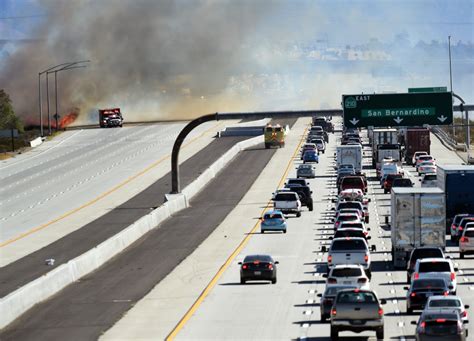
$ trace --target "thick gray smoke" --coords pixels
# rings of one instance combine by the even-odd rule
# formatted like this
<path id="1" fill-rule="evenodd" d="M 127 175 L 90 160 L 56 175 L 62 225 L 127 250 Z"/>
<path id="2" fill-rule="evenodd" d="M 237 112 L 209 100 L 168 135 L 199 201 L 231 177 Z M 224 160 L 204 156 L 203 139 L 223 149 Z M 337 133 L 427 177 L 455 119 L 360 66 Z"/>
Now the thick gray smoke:
<path id="1" fill-rule="evenodd" d="M 252 1 L 124 0 L 91 0 L 53 1 L 43 2 L 49 16 L 38 35 L 47 39 L 22 49 L 12 56 L 0 78 L 0 82 L 12 96 L 17 112 L 24 116 L 37 115 L 37 74 L 48 67 L 65 62 L 88 59 L 92 60 L 88 68 L 65 71 L 58 74 L 62 112 L 79 107 L 83 120 L 98 107 L 120 106 L 129 112 L 129 119 L 170 119 L 187 118 L 224 106 L 238 108 L 224 92 L 230 75 L 246 57 L 241 54 L 246 38 L 251 36 L 264 11 L 268 13 L 269 9 Z M 50 91 L 53 92 L 52 81 L 54 77 L 50 76 Z"/>

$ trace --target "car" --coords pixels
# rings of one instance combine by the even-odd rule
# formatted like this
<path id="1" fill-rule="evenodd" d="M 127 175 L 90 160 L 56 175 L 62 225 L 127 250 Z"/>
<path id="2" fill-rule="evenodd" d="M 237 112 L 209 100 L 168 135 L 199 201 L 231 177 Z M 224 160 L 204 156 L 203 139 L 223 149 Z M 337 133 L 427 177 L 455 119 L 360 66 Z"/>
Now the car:
<path id="1" fill-rule="evenodd" d="M 465 255 L 472 254 L 474 253 L 474 222 L 466 224 L 466 228 L 463 230 L 461 238 L 459 240 L 459 247 L 460 259 L 464 259 Z"/>
<path id="2" fill-rule="evenodd" d="M 309 186 L 310 183 L 304 179 L 298 178 L 288 178 L 284 185 L 298 184 L 304 186 Z"/>
<path id="3" fill-rule="evenodd" d="M 423 161 L 418 164 L 418 175 L 422 175 L 428 173 L 436 173 L 437 169 L 435 164 L 430 161 Z"/>
<path id="4" fill-rule="evenodd" d="M 469 321 L 463 321 L 457 311 L 447 312 L 442 311 L 438 312 L 430 312 L 422 313 L 418 321 L 413 321 L 410 323 L 416 325 L 415 338 L 418 341 L 450 340 L 463 341 L 467 340 L 468 332 L 466 325 Z"/>
<path id="5" fill-rule="evenodd" d="M 414 186 L 413 182 L 410 179 L 406 178 L 401 177 L 393 179 L 392 186 L 391 186 L 392 188 L 397 187 L 412 187 Z"/>
<path id="6" fill-rule="evenodd" d="M 349 222 L 347 221 L 356 222 L 362 222 L 360 215 L 357 213 L 340 213 L 334 220 L 334 230 L 337 230 L 341 222 Z"/>
<path id="7" fill-rule="evenodd" d="M 473 216 L 474 218 L 474 215 L 472 215 L 468 213 L 460 213 L 462 214 L 457 214 L 453 219 L 452 223 L 450 227 L 449 232 L 451 236 L 451 240 L 455 242 L 459 239 L 461 234 L 462 234 L 462 230 L 458 230 L 460 224 L 463 218 Z"/>
<path id="8" fill-rule="evenodd" d="M 313 162 L 318 163 L 319 161 L 319 157 L 316 151 L 310 150 L 306 150 L 303 155 L 303 162 L 306 163 Z"/>
<path id="9" fill-rule="evenodd" d="M 313 211 L 313 203 L 312 192 L 309 187 L 309 186 L 305 185 L 297 184 L 292 183 L 294 184 L 287 184 L 286 183 L 285 188 L 297 193 L 299 197 L 302 206 L 307 206 L 309 210 L 309 211 Z"/>
<path id="10" fill-rule="evenodd" d="M 358 333 L 369 330 L 376 332 L 377 339 L 384 340 L 384 320 L 383 318 L 384 312 L 381 306 L 387 302 L 383 298 L 380 302 L 374 291 L 361 289 L 345 289 L 338 292 L 331 309 L 331 325 L 330 334 L 331 340 L 339 340 L 339 332 L 344 331 L 350 331 Z"/>
<path id="11" fill-rule="evenodd" d="M 422 155 L 417 158 L 415 165 L 416 170 L 418 171 L 419 164 L 426 161 L 431 161 L 435 166 L 435 160 L 433 156 L 429 155 Z"/>
<path id="12" fill-rule="evenodd" d="M 389 174 L 385 177 L 385 181 L 383 182 L 383 186 L 384 192 L 385 194 L 390 192 L 394 180 L 403 178 L 404 177 L 400 174 Z"/>
<path id="13" fill-rule="evenodd" d="M 340 166 L 339 164 L 338 170 L 338 174 L 340 171 L 347 170 L 345 169 L 350 170 L 355 170 L 354 165 L 352 164 L 341 164 Z"/>
<path id="14" fill-rule="evenodd" d="M 426 155 L 427 155 L 429 154 L 425 151 L 417 151 L 413 154 L 412 161 L 412 165 L 416 165 L 416 162 L 419 156 Z"/>
<path id="15" fill-rule="evenodd" d="M 455 294 L 457 288 L 456 273 L 458 269 L 454 267 L 450 259 L 442 258 L 424 258 L 422 259 L 418 259 L 415 264 L 414 271 L 411 278 L 413 282 L 414 279 L 433 278 L 443 278 L 448 284 L 449 289 L 451 293 Z"/>
<path id="16" fill-rule="evenodd" d="M 368 231 L 371 229 L 367 227 L 364 222 L 355 222 L 349 221 L 347 222 L 341 222 L 341 223 L 338 228 L 338 230 L 343 229 L 358 229 L 362 231 L 365 236 L 368 236 Z M 334 237 L 335 236 L 338 231 L 335 231 Z M 368 240 L 368 238 L 365 239 Z"/>
<path id="17" fill-rule="evenodd" d="M 382 190 L 383 188 L 383 183 L 385 179 L 388 174 L 399 174 L 404 175 L 404 171 L 403 170 L 398 164 L 394 163 L 383 163 L 378 174 L 379 178 L 380 176 L 380 183 Z"/>
<path id="18" fill-rule="evenodd" d="M 314 143 L 316 144 L 318 152 L 322 152 L 324 155 L 326 147 L 325 143 L 323 139 L 314 139 L 311 141 L 315 141 Z"/>
<path id="19" fill-rule="evenodd" d="M 404 287 L 405 290 L 407 290 L 406 301 L 406 310 L 408 314 L 412 314 L 414 310 L 423 310 L 427 301 L 427 297 L 438 295 L 448 296 L 450 292 L 447 282 L 442 278 L 420 278 L 412 281 L 410 287 Z"/>
<path id="20" fill-rule="evenodd" d="M 468 223 L 474 222 L 474 215 L 470 214 L 466 215 L 468 216 L 461 217 L 461 219 L 458 226 L 457 227 L 453 232 L 455 233 L 451 235 L 451 239 L 455 241 L 456 242 L 458 242 L 459 239 L 463 232 L 463 231 Z M 453 238 L 454 236 L 454 240 Z"/>
<path id="21" fill-rule="evenodd" d="M 420 180 L 421 182 L 421 187 L 437 187 L 437 175 L 438 174 L 434 173 L 425 172 Z"/>
<path id="22" fill-rule="evenodd" d="M 285 218 L 282 212 L 278 210 L 271 210 L 266 212 L 261 219 L 261 224 L 260 222 L 261 229 L 261 233 L 264 233 L 268 231 L 282 231 L 283 233 L 287 233 L 287 223 Z"/>
<path id="23" fill-rule="evenodd" d="M 424 309 L 423 313 L 434 312 L 443 312 L 457 311 L 460 315 L 460 316 L 463 321 L 468 319 L 468 313 L 466 309 L 469 309 L 469 305 L 464 305 L 461 297 L 457 296 L 453 296 L 449 295 L 450 296 L 433 296 L 429 297 Z"/>
<path id="24" fill-rule="evenodd" d="M 277 281 L 277 270 L 276 265 L 280 263 L 274 260 L 270 255 L 249 255 L 244 258 L 243 262 L 239 262 L 238 264 L 241 265 L 240 270 L 240 283 L 244 284 L 248 281 L 255 280 L 260 281 L 264 280 L 269 281 L 274 285 Z"/>
<path id="25" fill-rule="evenodd" d="M 349 264 L 347 265 L 337 265 L 330 270 L 328 274 L 323 274 L 323 277 L 327 278 L 327 287 L 334 285 L 341 285 L 339 284 L 355 286 L 359 288 L 370 289 L 369 279 L 366 274 L 362 266 L 358 265 Z"/>
<path id="26" fill-rule="evenodd" d="M 285 214 L 291 213 L 296 215 L 297 217 L 301 217 L 301 209 L 302 205 L 297 193 L 292 191 L 286 190 L 278 190 L 274 195 L 272 199 L 274 206 L 274 210 L 279 210 Z"/>
<path id="27" fill-rule="evenodd" d="M 313 165 L 309 164 L 301 164 L 295 169 L 297 170 L 296 174 L 298 178 L 314 178 L 316 177 L 316 173 L 315 168 Z"/>
<path id="28" fill-rule="evenodd" d="M 321 321 L 324 322 L 330 317 L 330 313 L 336 296 L 339 291 L 347 289 L 355 289 L 358 287 L 347 285 L 333 285 L 325 287 L 324 293 L 318 293 L 317 296 L 321 298 L 320 303 L 320 311 Z"/>
<path id="29" fill-rule="evenodd" d="M 368 185 L 367 181 L 365 177 L 366 176 L 358 175 L 350 175 L 343 177 L 339 186 L 339 192 L 349 189 L 359 189 L 363 191 L 363 193 L 367 193 Z"/>
<path id="30" fill-rule="evenodd" d="M 336 211 L 335 216 L 335 220 L 340 214 L 347 213 L 354 213 L 358 215 L 359 215 L 360 220 L 363 220 L 364 218 L 364 214 L 362 210 L 358 208 L 341 208 L 340 210 Z"/>
<path id="31" fill-rule="evenodd" d="M 420 246 L 422 247 L 417 247 L 412 250 L 408 259 L 407 266 L 407 281 L 409 284 L 411 280 L 411 276 L 414 271 L 415 266 L 418 259 L 431 258 L 446 258 L 443 251 L 440 247 Z"/>
<path id="32" fill-rule="evenodd" d="M 365 223 L 369 223 L 369 217 L 368 202 L 363 201 L 355 200 L 349 200 L 341 199 L 343 200 L 338 200 L 337 203 L 335 210 L 336 212 L 342 210 L 340 209 L 349 208 L 353 208 L 361 210 L 364 214 L 364 219 Z M 344 192 L 344 191 L 339 194 L 341 196 Z"/>
<path id="33" fill-rule="evenodd" d="M 371 278 L 371 260 L 369 247 L 365 238 L 348 238 L 337 238 L 333 239 L 329 248 L 327 257 L 328 273 L 334 266 L 342 264 L 343 265 L 352 264 L 361 265 L 369 278 Z M 326 252 L 326 247 L 322 246 L 321 251 Z"/>
<path id="34" fill-rule="evenodd" d="M 331 240 L 335 238 L 358 237 L 360 237 L 365 239 L 366 241 L 371 239 L 371 238 L 366 231 L 365 232 L 363 228 L 338 228 L 338 229 L 334 234 L 334 236 L 328 238 Z"/>

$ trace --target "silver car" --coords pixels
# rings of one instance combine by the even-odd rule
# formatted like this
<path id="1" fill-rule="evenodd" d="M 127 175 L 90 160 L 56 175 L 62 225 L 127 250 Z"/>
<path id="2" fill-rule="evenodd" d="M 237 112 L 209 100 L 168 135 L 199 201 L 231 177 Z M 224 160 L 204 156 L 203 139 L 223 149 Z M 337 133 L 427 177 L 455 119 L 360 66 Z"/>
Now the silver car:
<path id="1" fill-rule="evenodd" d="M 296 168 L 297 170 L 297 177 L 300 178 L 315 178 L 316 175 L 315 168 L 312 164 L 301 164 Z"/>

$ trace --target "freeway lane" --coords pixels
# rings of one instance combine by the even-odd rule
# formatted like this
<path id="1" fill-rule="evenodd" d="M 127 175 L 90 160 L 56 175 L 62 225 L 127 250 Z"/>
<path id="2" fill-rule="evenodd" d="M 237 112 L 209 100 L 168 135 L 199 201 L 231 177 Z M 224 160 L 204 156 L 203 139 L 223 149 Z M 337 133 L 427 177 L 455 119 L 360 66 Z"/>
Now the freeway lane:
<path id="1" fill-rule="evenodd" d="M 328 237 L 332 234 L 332 225 L 329 219 L 333 213 L 330 199 L 335 193 L 335 173 L 333 167 L 332 154 L 335 150 L 335 143 L 328 146 L 328 152 L 318 166 L 318 178 L 309 181 L 316 196 L 315 208 L 313 212 L 304 212 L 301 218 L 289 218 L 288 234 L 256 234 L 227 270 L 190 319 L 178 333 L 176 339 L 181 340 L 223 340 L 227 339 L 280 340 L 298 339 L 305 340 L 329 340 L 329 323 L 320 323 L 319 299 L 316 295 L 324 290 L 325 280 L 321 276 L 326 270 L 326 255 L 320 252 L 322 245 L 329 245 Z M 418 315 L 406 316 L 405 311 L 405 271 L 393 271 L 391 263 L 390 229 L 385 225 L 384 221 L 390 205 L 390 195 L 384 193 L 375 177 L 375 170 L 365 169 L 369 179 L 369 194 L 372 200 L 370 207 L 371 220 L 369 224 L 372 244 L 376 245 L 377 251 L 372 253 L 372 265 L 373 275 L 371 285 L 377 292 L 380 298 L 386 298 L 389 302 L 384 306 L 385 316 L 385 339 L 404 340 L 413 338 L 414 328 L 409 321 L 416 320 Z M 267 283 L 240 285 L 238 261 L 242 260 L 245 255 L 254 253 L 269 253 L 280 262 L 278 269 L 278 284 L 272 285 Z M 474 280 L 468 276 L 470 268 L 467 260 L 457 260 L 466 278 L 460 286 L 459 293 L 467 304 L 474 306 L 468 290 L 474 290 Z M 432 153 L 439 160 L 448 163 L 459 163 L 460 159 L 435 140 L 432 144 Z M 345 332 L 340 334 L 342 340 L 375 340 L 375 333 L 356 334 Z M 370 149 L 366 147 L 364 163 L 367 167 L 370 163 Z M 448 252 L 457 257 L 452 247 L 448 247 Z"/>
<path id="2" fill-rule="evenodd" d="M 266 150 L 261 146 L 239 154 L 225 170 L 191 201 L 191 207 L 182 211 L 142 238 L 121 254 L 95 272 L 63 290 L 53 298 L 32 309 L 0 334 L 1 340 L 34 340 L 95 339 L 118 320 L 135 302 L 143 297 L 154 285 L 160 281 L 198 246 L 233 208 L 237 204 L 274 153 L 276 149 Z M 196 154 L 197 161 L 200 154 L 212 154 L 207 158 L 213 157 L 212 149 Z M 228 179 L 239 179 L 232 182 Z"/>

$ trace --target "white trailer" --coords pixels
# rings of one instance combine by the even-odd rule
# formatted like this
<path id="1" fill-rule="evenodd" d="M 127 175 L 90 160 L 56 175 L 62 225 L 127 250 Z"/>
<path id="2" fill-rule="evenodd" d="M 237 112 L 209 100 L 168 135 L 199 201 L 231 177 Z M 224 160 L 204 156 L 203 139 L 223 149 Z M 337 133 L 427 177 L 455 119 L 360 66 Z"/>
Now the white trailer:
<path id="1" fill-rule="evenodd" d="M 362 173 L 362 160 L 363 154 L 361 145 L 341 145 L 337 146 L 336 153 L 336 165 L 338 169 L 341 164 L 352 164 L 354 167 L 356 173 Z"/>
<path id="2" fill-rule="evenodd" d="M 409 254 L 415 247 L 424 246 L 431 246 L 445 248 L 445 221 L 446 217 L 445 198 L 444 192 L 438 188 L 412 188 L 394 187 L 391 193 L 391 227 L 392 255 L 393 263 L 395 268 L 405 268 Z"/>

